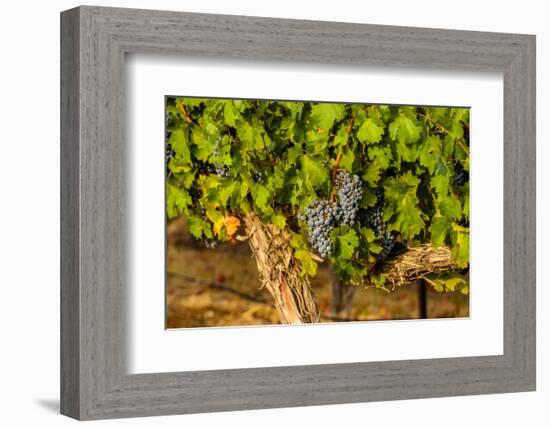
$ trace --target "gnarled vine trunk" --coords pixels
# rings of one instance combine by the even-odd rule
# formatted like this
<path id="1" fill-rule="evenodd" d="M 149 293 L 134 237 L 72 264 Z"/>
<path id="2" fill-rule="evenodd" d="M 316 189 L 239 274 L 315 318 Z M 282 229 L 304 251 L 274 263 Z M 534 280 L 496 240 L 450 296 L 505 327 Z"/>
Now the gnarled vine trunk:
<path id="1" fill-rule="evenodd" d="M 393 258 L 386 260 L 382 265 L 380 271 L 386 278 L 387 285 L 400 286 L 415 283 L 420 279 L 429 280 L 426 276 L 432 273 L 443 273 L 459 269 L 455 262 L 452 259 L 450 248 L 443 246 L 435 248 L 430 244 L 424 244 L 419 246 L 410 248 L 405 252 Z"/>
<path id="2" fill-rule="evenodd" d="M 251 212 L 244 216 L 243 220 L 249 244 L 255 258 L 261 284 L 269 291 L 273 298 L 282 323 L 291 324 L 317 323 L 320 317 L 318 308 L 312 291 L 307 276 L 301 276 L 301 270 L 294 256 L 293 250 L 290 245 L 291 235 L 287 230 L 282 230 L 270 224 L 264 224 L 255 213 Z"/>
<path id="3" fill-rule="evenodd" d="M 250 246 L 256 261 L 260 282 L 271 294 L 282 323 L 289 324 L 318 323 L 320 318 L 319 310 L 307 276 L 302 276 L 300 267 L 294 256 L 294 252 L 290 244 L 291 236 L 287 229 L 282 230 L 270 224 L 266 224 L 252 211 L 242 218 Z M 457 267 L 451 259 L 451 251 L 448 247 L 433 248 L 429 243 L 416 247 L 410 248 L 404 253 L 386 261 L 379 267 L 379 273 L 385 274 L 387 284 L 397 286 L 413 283 L 431 273 L 439 273 L 455 270 Z M 334 279 L 333 288 L 333 311 L 334 315 L 349 314 L 355 291 L 354 287 Z"/>

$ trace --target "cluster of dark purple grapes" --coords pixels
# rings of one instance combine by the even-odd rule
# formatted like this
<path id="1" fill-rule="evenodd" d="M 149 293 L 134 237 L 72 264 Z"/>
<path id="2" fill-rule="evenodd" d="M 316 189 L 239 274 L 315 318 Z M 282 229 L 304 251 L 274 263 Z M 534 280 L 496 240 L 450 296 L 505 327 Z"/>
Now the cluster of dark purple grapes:
<path id="1" fill-rule="evenodd" d="M 356 175 L 352 175 L 342 169 L 337 174 L 335 183 L 338 195 L 338 222 L 340 222 L 347 225 L 354 226 L 356 221 L 359 210 L 359 205 L 363 195 L 360 176 Z"/>
<path id="2" fill-rule="evenodd" d="M 377 204 L 376 206 L 367 209 L 363 215 L 364 219 L 364 224 L 368 227 L 374 230 L 376 235 L 382 235 L 385 231 L 385 223 L 383 219 L 383 212 L 382 205 Z"/>
<path id="3" fill-rule="evenodd" d="M 336 227 L 343 224 L 354 226 L 356 221 L 359 210 L 359 205 L 362 195 L 361 181 L 359 175 L 352 175 L 345 171 L 339 171 L 337 175 L 335 184 L 338 196 L 337 201 L 333 203 L 325 199 L 319 199 L 313 200 L 305 210 L 305 214 L 299 214 L 298 219 L 307 222 L 309 229 L 309 241 L 312 247 L 318 251 L 322 258 L 327 258 L 332 252 L 332 244 L 330 238 L 330 232 Z"/>
<path id="4" fill-rule="evenodd" d="M 214 249 L 218 246 L 219 242 L 219 241 L 215 239 L 211 239 L 205 238 L 203 241 L 204 246 L 209 249 Z"/>
<path id="5" fill-rule="evenodd" d="M 299 219 L 307 222 L 309 229 L 309 241 L 313 248 L 316 249 L 323 258 L 328 257 L 332 252 L 332 244 L 330 238 L 330 233 L 337 223 L 335 218 L 334 211 L 335 206 L 331 206 L 329 201 L 325 199 L 313 200 L 305 210 L 305 215 L 301 214 L 299 215 Z"/>
<path id="6" fill-rule="evenodd" d="M 453 183 L 457 186 L 461 186 L 468 182 L 469 178 L 469 174 L 464 168 L 462 164 L 463 163 L 457 162 L 455 165 L 455 173 L 453 179 Z"/>
<path id="7" fill-rule="evenodd" d="M 381 244 L 382 248 L 381 252 L 377 255 L 377 258 L 381 260 L 386 259 L 391 253 L 395 245 L 396 241 L 396 237 L 395 233 L 389 232 L 385 232 L 382 237 Z"/>
<path id="8" fill-rule="evenodd" d="M 225 178 L 229 176 L 230 172 L 230 168 L 226 165 L 220 165 L 216 164 L 213 169 L 215 174 L 222 178 Z"/>
<path id="9" fill-rule="evenodd" d="M 263 183 L 264 181 L 264 177 L 262 172 L 255 172 L 253 176 L 254 181 L 258 183 Z"/>
<path id="10" fill-rule="evenodd" d="M 376 198 L 376 203 L 374 207 L 371 207 L 361 212 L 361 222 L 368 227 L 374 230 L 377 236 L 381 235 L 385 232 L 386 226 L 385 222 L 383 218 L 384 194 L 382 187 L 377 187 L 374 191 Z"/>
<path id="11" fill-rule="evenodd" d="M 197 160 L 194 164 L 197 170 L 197 174 L 202 175 L 210 174 L 215 172 L 213 168 L 214 165 L 211 164 L 200 160 Z"/>
<path id="12" fill-rule="evenodd" d="M 227 178 L 230 174 L 230 169 L 227 165 L 223 165 L 217 164 L 212 166 L 211 168 L 211 172 L 215 173 L 217 175 L 222 178 Z M 217 157 L 218 156 L 220 155 L 219 145 L 221 140 L 217 140 L 213 151 L 213 155 Z"/>
<path id="13" fill-rule="evenodd" d="M 230 173 L 230 168 L 225 165 L 214 165 L 203 161 L 197 160 L 194 164 L 197 170 L 197 174 L 200 175 L 215 174 L 223 178 L 228 177 Z"/>
<path id="14" fill-rule="evenodd" d="M 381 244 L 382 248 L 381 252 L 377 255 L 378 259 L 382 260 L 386 258 L 391 254 L 396 242 L 396 234 L 386 230 L 386 223 L 383 217 L 384 196 L 383 187 L 378 187 L 375 191 L 377 199 L 375 206 L 367 209 L 364 214 L 363 221 L 366 226 L 374 230 L 376 236 L 381 238 Z"/>

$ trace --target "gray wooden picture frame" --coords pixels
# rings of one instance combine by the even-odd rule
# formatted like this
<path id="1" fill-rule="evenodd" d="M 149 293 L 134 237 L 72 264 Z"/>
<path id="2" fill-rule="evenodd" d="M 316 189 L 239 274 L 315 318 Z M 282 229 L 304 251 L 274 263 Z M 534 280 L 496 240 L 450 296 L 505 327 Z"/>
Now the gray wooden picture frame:
<path id="1" fill-rule="evenodd" d="M 535 36 L 508 34 L 292 20 L 82 6 L 61 13 L 61 413 L 80 420 L 236 410 L 527 391 L 535 389 Z M 127 273 L 127 228 L 125 224 L 126 150 L 124 139 L 124 62 L 126 53 L 157 53 L 221 58 L 250 59 L 348 65 L 412 66 L 456 70 L 486 70 L 504 73 L 504 353 L 494 356 L 394 361 L 128 375 L 126 371 L 125 289 Z"/>

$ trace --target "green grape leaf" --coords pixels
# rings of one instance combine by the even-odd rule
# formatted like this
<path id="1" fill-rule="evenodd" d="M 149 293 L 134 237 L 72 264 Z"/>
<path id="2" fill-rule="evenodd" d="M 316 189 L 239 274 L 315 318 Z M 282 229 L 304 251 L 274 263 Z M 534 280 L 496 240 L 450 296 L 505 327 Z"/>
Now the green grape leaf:
<path id="1" fill-rule="evenodd" d="M 449 129 L 449 134 L 454 140 L 459 139 L 463 137 L 464 135 L 464 131 L 462 125 L 459 121 L 455 120 L 452 124 L 450 131 Z"/>
<path id="2" fill-rule="evenodd" d="M 241 198 L 245 198 L 247 195 L 249 191 L 250 187 L 249 181 L 247 179 L 243 179 L 240 183 L 240 189 L 239 187 L 240 192 L 240 194 L 239 192 Z"/>
<path id="3" fill-rule="evenodd" d="M 251 192 L 254 202 L 255 206 L 259 208 L 262 213 L 269 214 L 274 211 L 270 205 L 269 205 L 271 201 L 272 195 L 271 191 L 265 186 L 260 184 L 254 183 L 251 187 Z"/>
<path id="4" fill-rule="evenodd" d="M 368 188 L 363 189 L 363 196 L 360 202 L 360 207 L 364 209 L 371 207 L 375 205 L 377 201 L 377 198 L 374 192 Z"/>
<path id="5" fill-rule="evenodd" d="M 438 161 L 440 161 L 441 143 L 439 136 L 435 135 L 428 135 L 422 143 L 420 148 L 420 152 L 418 158 L 420 164 L 428 169 L 429 173 L 433 175 L 435 172 Z"/>
<path id="6" fill-rule="evenodd" d="M 371 283 L 378 289 L 387 289 L 385 288 L 386 276 L 383 274 L 373 274 L 371 277 Z"/>
<path id="7" fill-rule="evenodd" d="M 354 150 L 346 149 L 341 156 L 339 165 L 340 169 L 344 169 L 350 172 L 353 170 L 353 166 L 355 159 L 355 153 L 352 151 Z"/>
<path id="8" fill-rule="evenodd" d="M 286 219 L 284 215 L 280 214 L 272 214 L 270 218 L 270 222 L 274 225 L 280 229 L 284 229 L 284 228 L 286 225 Z"/>
<path id="9" fill-rule="evenodd" d="M 432 245 L 436 248 L 442 246 L 451 230 L 451 222 L 445 217 L 437 217 L 433 219 L 429 229 L 431 237 L 431 241 Z"/>
<path id="10" fill-rule="evenodd" d="M 179 212 L 184 213 L 187 211 L 187 207 L 192 204 L 192 200 L 189 194 L 185 189 L 177 187 L 177 186 L 169 182 L 168 182 L 166 186 L 166 200 L 167 212 L 168 218 L 173 218 L 177 216 Z"/>
<path id="11" fill-rule="evenodd" d="M 372 163 L 369 163 L 364 174 L 362 175 L 363 181 L 367 182 L 371 187 L 375 187 L 380 178 L 381 171 L 379 163 L 375 162 L 370 162 Z"/>
<path id="12" fill-rule="evenodd" d="M 203 233 L 203 226 L 202 222 L 203 222 L 200 217 L 192 215 L 187 216 L 187 226 L 191 234 L 197 239 L 201 238 Z"/>
<path id="13" fill-rule="evenodd" d="M 329 177 L 329 172 L 327 168 L 323 165 L 323 158 L 315 158 L 305 155 L 302 160 L 302 166 L 303 176 L 304 182 L 312 187 L 318 187 L 322 185 L 328 181 Z"/>
<path id="14" fill-rule="evenodd" d="M 229 199 L 232 195 L 237 185 L 236 181 L 230 180 L 224 180 L 220 186 L 217 192 L 218 198 L 219 201 L 221 206 L 225 206 L 228 202 Z"/>
<path id="15" fill-rule="evenodd" d="M 443 153 L 446 158 L 452 158 L 455 148 L 455 139 L 451 137 L 451 136 L 447 134 L 444 138 L 443 145 Z"/>
<path id="16" fill-rule="evenodd" d="M 360 231 L 361 235 L 363 238 L 367 243 L 371 243 L 375 241 L 376 237 L 376 236 L 373 230 L 369 228 L 365 227 L 361 227 Z"/>
<path id="17" fill-rule="evenodd" d="M 394 140 L 398 140 L 401 144 L 410 144 L 415 142 L 419 140 L 421 132 L 421 127 L 416 124 L 412 119 L 404 115 L 400 115 L 389 125 L 389 133 L 390 137 Z"/>
<path id="18" fill-rule="evenodd" d="M 409 171 L 407 173 L 399 177 L 387 179 L 384 184 L 385 192 L 385 196 L 388 203 L 384 211 L 384 218 L 390 218 L 389 229 L 399 231 L 405 239 L 413 239 L 424 227 L 424 222 L 421 209 L 418 204 L 418 198 L 416 192 L 420 180 Z"/>
<path id="19" fill-rule="evenodd" d="M 348 144 L 349 140 L 349 134 L 347 131 L 347 126 L 342 125 L 338 130 L 335 136 L 331 145 L 334 146 L 339 147 L 343 147 Z"/>
<path id="20" fill-rule="evenodd" d="M 320 103 L 312 106 L 311 113 L 312 118 L 316 123 L 322 132 L 328 132 L 332 127 L 335 121 L 339 121 L 344 117 L 345 113 L 345 109 L 342 104 L 330 103 Z"/>
<path id="21" fill-rule="evenodd" d="M 219 130 L 218 127 L 211 122 L 206 122 L 204 129 L 207 135 L 212 137 L 217 138 L 219 134 Z"/>
<path id="22" fill-rule="evenodd" d="M 381 169 L 387 169 L 391 164 L 393 160 L 393 156 L 391 148 L 388 146 L 373 146 L 368 148 L 368 152 L 369 160 L 379 165 Z"/>
<path id="23" fill-rule="evenodd" d="M 212 155 L 214 151 L 215 143 L 209 139 L 205 131 L 198 127 L 194 127 L 192 131 L 192 141 L 196 147 L 195 156 L 198 160 L 205 161 Z"/>
<path id="24" fill-rule="evenodd" d="M 261 135 L 256 128 L 249 123 L 241 121 L 237 129 L 237 135 L 242 144 L 242 148 L 245 152 L 252 151 L 260 150 L 264 149 Z"/>
<path id="25" fill-rule="evenodd" d="M 176 154 L 175 158 L 184 163 L 182 164 L 188 165 L 192 163 L 190 150 L 189 149 L 189 143 L 187 139 L 187 134 L 182 129 L 178 129 L 171 133 L 168 141 L 171 145 Z"/>
<path id="26" fill-rule="evenodd" d="M 343 260 L 348 260 L 352 258 L 359 243 L 359 239 L 355 230 L 347 227 L 341 227 L 332 231 L 331 235 L 336 242 L 337 246 L 337 257 Z"/>
<path id="27" fill-rule="evenodd" d="M 225 123 L 229 126 L 235 127 L 236 123 L 236 121 L 240 116 L 239 112 L 233 102 L 229 101 L 224 103 L 224 113 Z"/>
<path id="28" fill-rule="evenodd" d="M 357 132 L 357 136 L 358 140 L 367 144 L 371 144 L 380 142 L 384 133 L 384 129 L 376 124 L 374 120 L 367 118 L 362 124 Z"/>
<path id="29" fill-rule="evenodd" d="M 316 276 L 317 270 L 318 265 L 313 259 L 309 250 L 305 249 L 301 249 L 294 252 L 294 256 L 300 261 L 302 268 L 302 275 Z"/>
<path id="30" fill-rule="evenodd" d="M 302 269 L 301 276 L 307 275 L 314 276 L 317 272 L 317 263 L 313 259 L 309 250 L 307 239 L 304 235 L 292 232 L 291 233 L 292 237 L 290 243 L 291 246 L 294 250 L 294 256 L 300 261 Z"/>
<path id="31" fill-rule="evenodd" d="M 455 290 L 459 290 L 466 295 L 469 291 L 468 278 L 457 272 L 449 272 L 451 273 L 437 274 L 433 273 L 426 276 L 427 282 L 432 285 L 434 289 L 438 292 L 454 292 Z"/>
<path id="32" fill-rule="evenodd" d="M 291 112 L 291 119 L 295 120 L 302 114 L 303 106 L 304 108 L 304 103 L 300 102 L 282 102 L 281 104 Z"/>
<path id="33" fill-rule="evenodd" d="M 462 212 L 465 217 L 468 218 L 470 213 L 469 204 L 469 196 L 467 193 L 464 197 L 463 208 L 463 212 Z"/>
<path id="34" fill-rule="evenodd" d="M 453 259 L 460 268 L 464 268 L 468 266 L 469 260 L 469 232 L 464 228 L 453 224 L 453 230 L 451 233 L 451 239 L 453 244 L 452 248 L 451 253 Z"/>
<path id="35" fill-rule="evenodd" d="M 171 172 L 175 174 L 187 173 L 192 172 L 192 166 L 176 158 L 173 158 L 169 160 L 168 167 Z M 186 181 L 185 186 L 187 189 L 189 186 L 187 182 Z M 194 176 L 191 177 L 194 178 Z"/>
<path id="36" fill-rule="evenodd" d="M 441 214 L 450 218 L 457 220 L 462 217 L 462 209 L 459 199 L 451 195 L 449 196 L 440 197 L 439 207 Z"/>
<path id="37" fill-rule="evenodd" d="M 437 193 L 439 197 L 444 197 L 448 194 L 450 182 L 449 181 L 449 177 L 445 175 L 437 175 L 431 178 L 431 185 L 435 190 Z"/>
<path id="38" fill-rule="evenodd" d="M 177 105 L 179 104 L 183 104 L 184 106 L 190 110 L 195 107 L 199 107 L 202 103 L 206 102 L 210 102 L 209 101 L 208 99 L 196 98 L 187 98 L 183 99 L 179 99 L 176 103 Z"/>

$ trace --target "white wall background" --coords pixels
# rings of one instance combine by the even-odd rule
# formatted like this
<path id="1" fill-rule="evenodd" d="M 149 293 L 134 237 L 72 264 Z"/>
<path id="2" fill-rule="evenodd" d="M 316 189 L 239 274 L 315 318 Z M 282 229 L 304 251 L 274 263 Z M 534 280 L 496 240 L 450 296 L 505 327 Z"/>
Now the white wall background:
<path id="1" fill-rule="evenodd" d="M 2 5 L 0 87 L 0 322 L 2 327 L 0 361 L 3 371 L 0 377 L 0 423 L 9 426 L 29 425 L 54 426 L 68 425 L 74 421 L 58 415 L 59 300 L 59 11 L 76 6 L 78 1 L 45 1 L 6 2 Z M 99 5 L 310 19 L 492 31 L 529 33 L 537 35 L 538 75 L 538 262 L 538 392 L 526 393 L 269 410 L 109 421 L 110 425 L 124 426 L 205 425 L 247 426 L 314 425 L 319 427 L 349 424 L 403 426 L 465 426 L 486 422 L 501 426 L 545 426 L 550 424 L 550 371 L 547 364 L 550 339 L 547 326 L 550 317 L 546 306 L 550 293 L 544 285 L 550 275 L 543 266 L 550 253 L 546 239 L 550 238 L 548 225 L 544 220 L 549 214 L 549 151 L 544 143 L 550 136 L 544 126 L 550 113 L 548 79 L 550 72 L 550 34 L 544 2 L 535 0 L 487 2 L 464 0 L 459 2 L 394 0 L 387 2 L 277 0 L 269 2 L 249 0 L 196 0 L 118 1 L 95 1 Z"/>

